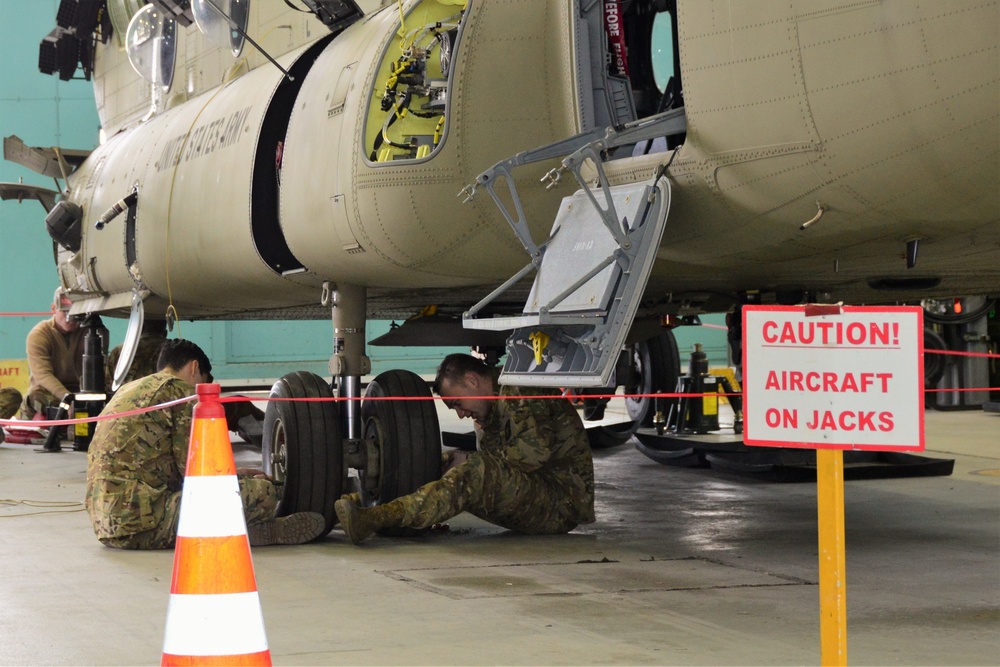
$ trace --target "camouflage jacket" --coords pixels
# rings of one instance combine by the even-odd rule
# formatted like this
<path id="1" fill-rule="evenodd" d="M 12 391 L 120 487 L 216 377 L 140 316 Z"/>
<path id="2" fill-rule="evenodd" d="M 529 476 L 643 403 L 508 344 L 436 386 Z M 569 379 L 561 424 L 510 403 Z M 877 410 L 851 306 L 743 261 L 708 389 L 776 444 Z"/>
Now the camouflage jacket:
<path id="1" fill-rule="evenodd" d="M 483 454 L 501 457 L 510 464 L 527 472 L 536 472 L 554 487 L 561 490 L 569 503 L 575 507 L 579 523 L 595 522 L 593 461 L 589 444 L 581 419 L 569 402 L 558 398 L 549 399 L 502 398 L 496 401 L 482 426 L 482 434 L 478 447 Z M 538 396 L 555 392 L 546 389 L 505 386 L 500 386 L 500 397 Z"/>
<path id="2" fill-rule="evenodd" d="M 166 339 L 162 335 L 152 334 L 142 334 L 138 340 L 135 354 L 131 365 L 122 382 L 123 385 L 156 372 L 156 366 L 161 348 Z M 115 371 L 123 346 L 119 345 L 110 351 L 105 364 L 106 390 L 110 392 L 112 387 Z"/>
<path id="3" fill-rule="evenodd" d="M 164 517 L 166 504 L 171 494 L 181 491 L 186 464 L 194 401 L 163 409 L 98 422 L 88 452 L 87 489 L 86 506 L 98 538 L 123 537 L 154 529 Z M 159 404 L 193 395 L 195 387 L 169 373 L 159 372 L 122 386 L 102 412 L 104 416 Z"/>

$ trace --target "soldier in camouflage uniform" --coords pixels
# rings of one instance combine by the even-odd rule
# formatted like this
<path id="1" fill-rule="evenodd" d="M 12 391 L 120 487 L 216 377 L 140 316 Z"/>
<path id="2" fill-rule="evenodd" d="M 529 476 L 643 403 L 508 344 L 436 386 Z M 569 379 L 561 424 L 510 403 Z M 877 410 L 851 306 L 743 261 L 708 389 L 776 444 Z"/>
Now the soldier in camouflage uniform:
<path id="1" fill-rule="evenodd" d="M 22 400 L 22 396 L 19 390 L 13 387 L 0 387 L 0 419 L 9 419 L 17 413 L 20 407 Z"/>
<path id="2" fill-rule="evenodd" d="M 97 539 L 106 546 L 127 549 L 159 549 L 172 547 L 175 543 L 183 478 L 185 473 L 194 402 L 188 401 L 174 406 L 98 422 L 88 452 L 87 490 L 86 505 Z M 197 383 L 211 382 L 211 364 L 200 347 L 186 340 L 175 339 L 163 344 L 158 362 L 158 372 L 121 387 L 102 412 L 102 416 L 158 405 L 193 395 Z M 274 519 L 278 496 L 275 486 L 260 474 L 240 475 L 239 485 L 251 545 L 305 543 L 325 533 L 325 519 L 321 514 L 305 512 Z"/>
<path id="3" fill-rule="evenodd" d="M 351 495 L 338 500 L 334 508 L 345 532 L 356 545 L 376 530 L 401 527 L 424 529 L 465 511 L 505 528 L 526 534 L 555 534 L 568 532 L 580 524 L 594 522 L 594 478 L 591 452 L 582 422 L 568 401 L 556 399 L 489 399 L 493 396 L 510 397 L 541 394 L 540 390 L 497 385 L 497 375 L 478 359 L 461 353 L 447 356 L 438 371 L 434 391 L 461 417 L 473 417 L 482 432 L 476 453 L 452 451 L 445 454 L 445 475 L 410 494 L 374 508 L 362 508 Z"/>
<path id="4" fill-rule="evenodd" d="M 145 319 L 132 362 L 126 374 L 121 383 L 123 385 L 156 372 L 156 366 L 161 346 L 167 337 L 166 322 L 162 320 Z M 114 376 L 117 364 L 121 354 L 122 346 L 118 345 L 109 352 L 105 365 L 105 387 L 109 393 L 112 389 Z"/>

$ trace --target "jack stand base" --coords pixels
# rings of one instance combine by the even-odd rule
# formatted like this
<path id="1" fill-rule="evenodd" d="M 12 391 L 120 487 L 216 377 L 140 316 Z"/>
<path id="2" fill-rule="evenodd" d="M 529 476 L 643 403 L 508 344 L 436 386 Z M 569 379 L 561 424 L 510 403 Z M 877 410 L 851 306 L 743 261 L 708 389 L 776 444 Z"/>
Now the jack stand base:
<path id="1" fill-rule="evenodd" d="M 635 435 L 638 450 L 656 462 L 670 466 L 710 468 L 718 472 L 774 482 L 812 482 L 816 480 L 815 450 L 786 448 L 748 447 L 743 443 L 742 435 L 724 432 L 701 435 L 656 435 L 653 429 L 640 429 Z M 851 480 L 952 475 L 955 460 L 933 458 L 898 452 L 844 451 L 844 480 Z"/>

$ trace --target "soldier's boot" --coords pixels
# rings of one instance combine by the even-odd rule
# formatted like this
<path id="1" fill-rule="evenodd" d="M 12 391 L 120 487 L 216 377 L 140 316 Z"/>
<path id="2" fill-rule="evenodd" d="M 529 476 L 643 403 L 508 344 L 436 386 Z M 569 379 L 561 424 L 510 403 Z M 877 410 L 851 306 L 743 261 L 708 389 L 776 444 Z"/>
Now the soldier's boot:
<path id="1" fill-rule="evenodd" d="M 401 502 L 395 501 L 369 508 L 361 507 L 349 497 L 345 497 L 335 502 L 335 510 L 343 530 L 355 545 L 359 544 L 377 530 L 401 526 L 404 516 L 404 510 Z"/>
<path id="2" fill-rule="evenodd" d="M 308 543 L 326 533 L 326 521 L 322 514 L 314 512 L 299 512 L 283 517 L 270 519 L 248 526 L 247 531 L 250 546 L 263 546 L 279 544 L 287 545 Z"/>

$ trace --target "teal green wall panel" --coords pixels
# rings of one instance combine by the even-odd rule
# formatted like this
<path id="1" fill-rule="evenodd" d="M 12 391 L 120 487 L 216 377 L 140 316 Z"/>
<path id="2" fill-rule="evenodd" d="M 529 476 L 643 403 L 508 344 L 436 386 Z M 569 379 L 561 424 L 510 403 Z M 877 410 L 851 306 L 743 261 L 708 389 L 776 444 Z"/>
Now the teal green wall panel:
<path id="1" fill-rule="evenodd" d="M 0 136 L 17 135 L 29 145 L 92 149 L 97 143 L 99 123 L 93 100 L 92 84 L 83 80 L 63 82 L 56 77 L 41 74 L 38 69 L 39 44 L 54 26 L 58 0 L 0 0 L 5 15 L 0 24 L 0 55 L 4 64 L 0 71 Z M 3 200 L 0 204 L 0 358 L 25 358 L 25 336 L 40 318 L 5 315 L 11 312 L 47 312 L 58 281 L 53 258 L 52 243 L 45 230 L 43 208 L 35 201 L 21 203 Z M 54 189 L 54 181 L 12 163 L 0 159 L 0 181 L 26 183 Z"/>

